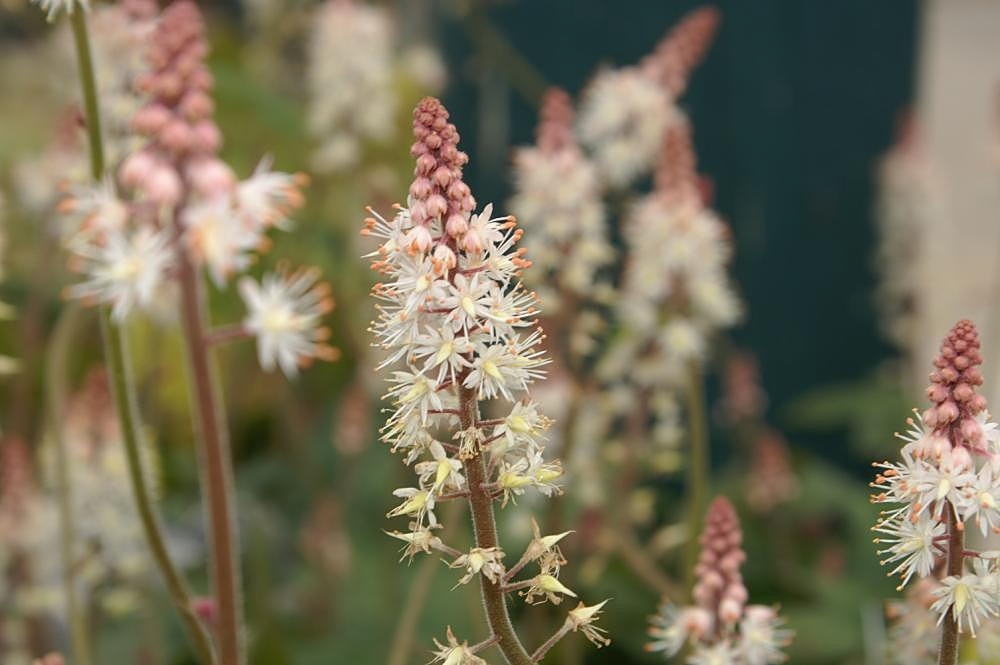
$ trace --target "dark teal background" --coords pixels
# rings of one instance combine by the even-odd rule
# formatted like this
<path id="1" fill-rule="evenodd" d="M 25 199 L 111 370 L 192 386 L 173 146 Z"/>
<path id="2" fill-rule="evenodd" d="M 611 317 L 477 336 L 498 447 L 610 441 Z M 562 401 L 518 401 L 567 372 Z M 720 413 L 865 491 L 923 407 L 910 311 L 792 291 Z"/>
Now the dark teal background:
<path id="1" fill-rule="evenodd" d="M 723 21 L 707 60 L 696 71 L 682 104 L 693 120 L 700 169 L 715 182 L 716 208 L 732 223 L 736 250 L 733 272 L 747 305 L 747 320 L 733 333 L 737 344 L 757 352 L 774 412 L 810 388 L 860 377 L 892 351 L 879 337 L 873 307 L 873 170 L 878 157 L 892 142 L 896 115 L 912 103 L 919 4 L 909 0 L 742 0 L 718 3 Z M 576 97 L 599 64 L 632 65 L 647 53 L 682 15 L 703 3 L 624 0 L 618 2 L 523 1 L 494 4 L 484 14 L 549 83 L 565 87 Z M 485 161 L 498 167 L 468 169 L 480 201 L 505 200 L 510 190 L 502 166 L 509 156 L 478 155 L 480 80 L 486 67 L 502 79 L 505 69 L 481 57 L 459 25 L 445 22 L 440 35 L 454 77 L 445 98 L 474 163 Z M 514 146 L 531 143 L 537 110 L 512 90 L 509 95 L 512 118 L 510 132 Z"/>

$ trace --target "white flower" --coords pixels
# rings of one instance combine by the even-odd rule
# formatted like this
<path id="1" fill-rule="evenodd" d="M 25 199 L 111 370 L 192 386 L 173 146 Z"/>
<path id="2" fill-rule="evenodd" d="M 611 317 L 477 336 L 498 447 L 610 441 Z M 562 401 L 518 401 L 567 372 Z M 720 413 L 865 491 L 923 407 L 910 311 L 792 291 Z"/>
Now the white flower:
<path id="1" fill-rule="evenodd" d="M 137 306 L 148 306 L 174 257 L 168 233 L 164 231 L 158 232 L 146 227 L 141 227 L 129 236 L 119 232 L 106 233 L 100 243 L 82 242 L 73 243 L 70 248 L 82 262 L 82 271 L 90 278 L 67 289 L 68 296 L 82 300 L 110 304 L 114 318 L 120 323 Z"/>
<path id="2" fill-rule="evenodd" d="M 974 573 L 968 573 L 959 577 L 949 576 L 941 580 L 941 586 L 932 592 L 937 598 L 930 608 L 939 615 L 938 624 L 945 620 L 951 611 L 951 619 L 957 622 L 959 632 L 968 632 L 974 637 L 978 626 L 986 619 L 1000 614 L 1000 597 L 997 593 L 997 584 L 992 575 L 981 575 Z"/>
<path id="3" fill-rule="evenodd" d="M 711 645 L 704 645 L 700 644 L 696 645 L 692 653 L 685 662 L 689 665 L 733 665 L 739 662 L 739 654 L 736 648 L 732 644 L 724 640 Z"/>
<path id="4" fill-rule="evenodd" d="M 292 209 L 302 205 L 303 199 L 299 187 L 304 181 L 305 176 L 301 174 L 289 174 L 270 170 L 272 159 L 266 156 L 258 165 L 251 176 L 237 185 L 235 194 L 236 208 L 245 215 L 250 223 L 261 228 L 273 226 L 286 229 L 288 223 L 287 214 Z"/>
<path id="5" fill-rule="evenodd" d="M 474 655 L 473 651 L 469 648 L 467 641 L 459 644 L 450 627 L 447 628 L 447 644 L 442 644 L 435 637 L 434 642 L 438 649 L 433 652 L 434 656 L 432 663 L 440 662 L 444 665 L 487 665 L 486 661 L 479 657 Z"/>
<path id="6" fill-rule="evenodd" d="M 792 632 L 781 627 L 784 621 L 773 608 L 761 605 L 748 605 L 744 611 L 744 617 L 740 623 L 738 647 L 746 665 L 770 665 L 783 662 L 786 658 L 780 649 L 788 644 L 792 636 Z"/>
<path id="7" fill-rule="evenodd" d="M 593 151 L 593 158 L 603 178 L 615 188 L 624 187 L 651 168 L 661 147 L 664 133 L 675 112 L 673 102 L 656 81 L 639 68 L 633 67 L 615 71 L 606 70 L 599 73 L 584 91 L 578 126 L 582 143 Z"/>
<path id="8" fill-rule="evenodd" d="M 608 600 L 586 607 L 582 601 L 576 607 L 568 613 L 565 624 L 575 631 L 582 630 L 586 638 L 599 648 L 610 644 L 611 640 L 605 635 L 606 631 L 594 624 Z"/>
<path id="9" fill-rule="evenodd" d="M 263 237 L 258 227 L 247 222 L 226 196 L 216 198 L 186 207 L 181 215 L 185 231 L 185 239 L 196 261 L 206 266 L 215 284 L 222 288 L 232 275 L 246 269 L 251 263 L 251 252 L 261 244 Z"/>
<path id="10" fill-rule="evenodd" d="M 435 497 L 433 493 L 415 488 L 399 488 L 394 491 L 392 495 L 404 499 L 403 503 L 387 513 L 386 517 L 404 516 L 413 516 L 416 520 L 417 528 L 422 527 L 424 519 L 428 519 L 428 525 L 431 529 L 437 525 L 437 520 L 433 511 L 435 503 Z"/>
<path id="11" fill-rule="evenodd" d="M 561 583 L 554 575 L 544 573 L 537 576 L 531 580 L 531 586 L 522 593 L 525 601 L 530 604 L 535 604 L 547 601 L 557 605 L 562 602 L 564 596 L 576 597 L 576 593 Z M 539 601 L 534 601 L 535 596 L 540 596 Z"/>
<path id="12" fill-rule="evenodd" d="M 903 507 L 893 512 L 876 524 L 873 530 L 881 534 L 874 542 L 881 545 L 890 544 L 887 548 L 877 551 L 880 556 L 888 554 L 888 558 L 880 562 L 882 565 L 899 562 L 887 575 L 901 574 L 902 579 L 899 589 L 905 586 L 913 575 L 924 577 L 930 574 L 937 557 L 945 552 L 938 541 L 946 532 L 944 524 L 922 513 L 915 522 L 910 517 L 908 507 Z"/>
<path id="13" fill-rule="evenodd" d="M 480 573 L 490 581 L 496 583 L 502 579 L 505 569 L 503 562 L 504 552 L 498 547 L 482 548 L 474 547 L 466 554 L 462 554 L 449 564 L 449 568 L 466 568 L 466 573 L 455 586 L 463 585 Z"/>
<path id="14" fill-rule="evenodd" d="M 313 268 L 288 273 L 283 270 L 265 275 L 259 286 L 252 278 L 244 277 L 239 282 L 239 291 L 248 309 L 248 314 L 243 323 L 246 329 L 257 337 L 258 359 L 265 371 L 271 371 L 277 364 L 288 377 L 296 375 L 299 367 L 317 358 L 332 359 L 336 353 L 326 342 L 330 331 L 319 324 L 322 316 L 331 310 L 333 305 L 328 285 L 318 282 L 319 272 Z"/>

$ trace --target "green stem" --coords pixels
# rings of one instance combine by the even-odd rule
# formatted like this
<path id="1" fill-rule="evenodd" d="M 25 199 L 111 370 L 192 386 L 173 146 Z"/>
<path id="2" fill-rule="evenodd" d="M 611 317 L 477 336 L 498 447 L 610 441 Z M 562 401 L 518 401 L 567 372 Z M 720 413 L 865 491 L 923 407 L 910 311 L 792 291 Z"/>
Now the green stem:
<path id="1" fill-rule="evenodd" d="M 124 341 L 119 328 L 111 319 L 110 308 L 101 307 L 101 328 L 113 397 L 129 464 L 128 470 L 144 530 L 154 561 L 162 574 L 203 664 L 214 663 L 210 642 L 201 623 L 194 614 L 191 602 L 182 579 L 170 559 L 154 508 L 147 489 L 138 451 L 138 433 L 139 423 L 131 373 Z M 76 50 L 85 111 L 92 178 L 98 182 L 103 175 L 105 165 L 96 82 L 85 16 L 82 6 L 78 4 L 70 17 Z M 52 388 L 54 393 L 60 390 L 65 382 L 56 380 Z M 51 370 L 66 364 L 50 358 Z M 61 412 L 61 401 L 53 402 L 54 409 Z M 81 664 L 86 656 L 74 654 Z M 71 618 L 75 627 L 77 622 Z"/>
<path id="2" fill-rule="evenodd" d="M 147 484 L 139 448 L 139 421 L 134 393 L 130 388 L 134 385 L 125 340 L 120 327 L 113 320 L 108 307 L 101 307 L 101 328 L 113 397 L 121 422 L 122 436 L 125 447 L 129 477 L 143 529 L 154 561 L 163 578 L 172 599 L 183 621 L 195 648 L 200 663 L 207 664 L 215 662 L 209 637 L 203 625 L 195 613 L 185 582 L 171 560 L 159 520 Z"/>
<path id="3" fill-rule="evenodd" d="M 707 417 L 702 379 L 697 361 L 691 361 L 688 371 L 687 396 L 688 427 L 690 436 L 690 457 L 688 467 L 688 512 L 687 521 L 688 536 L 685 552 L 684 567 L 686 588 L 692 588 L 694 581 L 694 570 L 699 551 L 697 538 L 698 526 L 701 522 L 707 505 L 709 461 L 709 446 L 707 426 Z"/>
<path id="4" fill-rule="evenodd" d="M 533 665 L 532 658 L 521 643 L 511 622 L 506 603 L 505 595 L 501 588 L 502 580 L 493 583 L 484 575 L 480 575 L 482 598 L 490 628 L 497 639 L 498 647 L 510 665 Z M 480 452 L 473 457 L 464 461 L 470 493 L 469 499 L 477 548 L 489 549 L 499 546 L 492 497 L 487 486 L 487 476 L 484 455 Z M 466 430 L 476 427 L 479 420 L 479 407 L 475 391 L 466 387 L 460 382 L 459 395 L 461 429 Z"/>
<path id="5" fill-rule="evenodd" d="M 189 370 L 192 411 L 202 470 L 202 486 L 206 496 L 209 522 L 211 567 L 214 597 L 218 607 L 217 638 L 221 665 L 242 665 L 244 661 L 242 642 L 242 612 L 240 604 L 240 583 L 239 552 L 233 495 L 233 473 L 227 428 L 223 411 L 217 370 L 209 353 L 207 316 L 203 280 L 187 253 L 179 248 L 178 255 L 182 324 Z M 181 221 L 175 220 L 179 230 Z"/>
<path id="6" fill-rule="evenodd" d="M 946 532 L 948 540 L 946 576 L 961 576 L 963 571 L 964 545 L 964 533 L 958 527 L 954 509 L 950 502 L 946 502 L 945 511 L 947 515 L 946 522 Z M 954 609 L 950 608 L 942 623 L 942 633 L 939 652 L 938 665 L 953 665 L 957 662 L 960 640 Z"/>
<path id="7" fill-rule="evenodd" d="M 71 12 L 70 19 L 73 32 L 84 104 L 92 176 L 95 181 L 99 181 L 103 175 L 104 167 L 104 155 L 96 83 L 84 9 L 77 1 L 75 11 Z"/>
<path id="8" fill-rule="evenodd" d="M 65 397 L 67 393 L 66 369 L 68 365 L 68 352 L 75 329 L 79 321 L 79 306 L 69 305 L 62 313 L 54 329 L 49 346 L 46 381 L 48 396 L 48 408 L 51 433 L 55 442 L 58 480 L 57 492 L 60 528 L 60 551 L 63 570 L 63 580 L 72 648 L 73 662 L 77 665 L 88 665 L 92 663 L 87 618 L 76 593 L 73 548 L 75 533 L 72 511 L 72 490 L 63 420 Z"/>
<path id="9" fill-rule="evenodd" d="M 60 519 L 60 536 L 66 589 L 68 618 L 71 628 L 71 636 L 74 660 L 79 665 L 90 665 L 90 647 L 85 615 L 78 601 L 74 587 L 75 576 L 72 555 L 74 532 L 71 513 L 71 491 L 67 455 L 62 429 L 62 398 L 65 394 L 65 382 L 66 352 L 69 344 L 58 338 L 60 334 L 68 336 L 73 317 L 72 313 L 67 313 L 61 320 L 62 330 L 57 329 L 53 344 L 59 343 L 63 348 L 55 347 L 58 356 L 49 358 L 48 370 L 52 381 L 50 388 L 50 396 L 55 398 L 50 405 L 54 422 L 53 434 L 56 438 L 58 459 Z M 99 181 L 104 168 L 104 161 L 95 78 L 84 9 L 77 1 L 75 11 L 71 12 L 70 18 L 76 52 L 85 112 L 92 178 Z"/>

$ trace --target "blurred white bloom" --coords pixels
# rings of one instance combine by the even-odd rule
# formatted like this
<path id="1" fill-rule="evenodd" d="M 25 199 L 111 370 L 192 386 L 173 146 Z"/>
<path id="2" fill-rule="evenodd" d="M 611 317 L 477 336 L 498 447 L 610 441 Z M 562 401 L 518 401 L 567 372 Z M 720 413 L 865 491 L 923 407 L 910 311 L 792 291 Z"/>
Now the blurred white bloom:
<path id="1" fill-rule="evenodd" d="M 602 70 L 584 90 L 578 126 L 581 141 L 590 151 L 602 178 L 614 188 L 623 188 L 652 167 L 660 150 L 665 132 L 675 115 L 674 103 L 665 90 L 643 69 L 634 67 L 618 70 Z"/>
<path id="2" fill-rule="evenodd" d="M 359 161 L 362 142 L 369 140 L 384 141 L 394 134 L 395 97 L 392 87 L 392 46 L 395 33 L 389 17 L 384 9 L 347 0 L 327 0 L 317 11 L 309 49 L 308 85 L 311 99 L 308 122 L 310 131 L 320 142 L 314 158 L 314 168 L 321 172 L 335 171 L 355 165 Z"/>
<path id="3" fill-rule="evenodd" d="M 79 262 L 79 271 L 86 275 L 86 281 L 71 286 L 66 290 L 69 296 L 86 302 L 111 304 L 113 317 L 120 323 L 136 306 L 145 307 L 149 306 L 169 267 L 174 257 L 168 231 L 155 231 L 145 226 L 129 234 L 118 232 L 106 233 L 100 241 L 72 242 L 69 248 L 74 253 L 74 262 Z"/>
<path id="4" fill-rule="evenodd" d="M 257 338 L 258 357 L 261 365 L 266 371 L 272 371 L 276 365 L 289 377 L 296 376 L 298 368 L 316 359 L 332 359 L 336 352 L 326 343 L 330 331 L 321 325 L 321 318 L 332 309 L 333 303 L 328 284 L 318 281 L 319 270 L 302 269 L 291 273 L 282 270 L 264 276 L 260 284 L 248 277 L 241 278 L 237 286 L 249 312 L 242 325 Z"/>
<path id="5" fill-rule="evenodd" d="M 252 263 L 252 252 L 260 246 L 263 239 L 262 230 L 258 223 L 249 223 L 228 197 L 218 197 L 185 207 L 181 217 L 185 232 L 184 237 L 191 254 L 197 262 L 205 266 L 216 285 L 220 287 L 224 286 L 231 276 L 244 270 Z"/>
<path id="6" fill-rule="evenodd" d="M 969 632 L 974 638 L 978 626 L 986 619 L 1000 614 L 1000 590 L 997 583 L 997 573 L 982 568 L 978 571 L 960 576 L 948 576 L 941 580 L 941 586 L 932 592 L 938 599 L 931 605 L 931 610 L 939 615 L 938 624 L 945 620 L 950 611 L 958 625 L 959 632 Z"/>

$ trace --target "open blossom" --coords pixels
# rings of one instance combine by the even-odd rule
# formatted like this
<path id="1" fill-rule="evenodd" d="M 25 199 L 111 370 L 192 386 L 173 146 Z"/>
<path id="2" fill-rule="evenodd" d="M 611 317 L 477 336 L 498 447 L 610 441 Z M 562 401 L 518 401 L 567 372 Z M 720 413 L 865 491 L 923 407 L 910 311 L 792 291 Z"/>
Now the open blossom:
<path id="1" fill-rule="evenodd" d="M 75 264 L 88 280 L 72 286 L 67 291 L 69 296 L 93 303 L 105 303 L 111 305 L 114 318 L 120 322 L 136 307 L 150 306 L 157 289 L 163 281 L 167 270 L 174 260 L 173 250 L 167 233 L 142 227 L 128 235 L 118 232 L 104 234 L 101 244 L 91 243 L 77 244 Z"/>
<path id="2" fill-rule="evenodd" d="M 265 275 L 260 284 L 246 276 L 239 281 L 239 290 L 248 310 L 243 326 L 257 338 L 259 360 L 264 370 L 271 371 L 276 365 L 288 376 L 296 375 L 299 367 L 318 359 L 331 360 L 337 356 L 335 350 L 326 343 L 330 331 L 319 322 L 333 307 L 328 285 L 318 281 L 319 274 L 317 270 L 302 269 L 291 273 L 283 270 Z"/>
<path id="3" fill-rule="evenodd" d="M 775 609 L 765 605 L 747 605 L 748 593 L 738 568 L 746 558 L 741 546 L 742 534 L 736 512 L 728 500 L 718 496 L 710 506 L 701 538 L 702 550 L 695 571 L 697 581 L 692 593 L 694 602 L 693 606 L 679 607 L 665 599 L 657 614 L 650 618 L 649 634 L 652 639 L 646 646 L 647 651 L 662 652 L 667 659 L 676 654 L 687 644 L 691 647 L 690 664 L 769 665 L 786 661 L 782 649 L 790 642 L 792 635 Z"/>
<path id="4" fill-rule="evenodd" d="M 995 557 L 958 548 L 969 524 L 985 536 L 1000 524 L 999 487 L 996 462 L 1000 457 L 1000 438 L 995 424 L 989 421 L 985 400 L 975 390 L 982 382 L 979 334 L 972 322 L 965 320 L 958 322 L 943 341 L 926 394 L 933 405 L 908 423 L 910 428 L 898 437 L 904 442 L 899 461 L 875 463 L 878 473 L 873 484 L 872 502 L 886 504 L 875 526 L 883 565 L 893 566 L 888 574 L 901 576 L 900 589 L 910 581 L 940 578 L 930 593 L 936 600 L 925 604 L 936 615 L 938 624 L 953 621 L 958 631 L 974 634 L 982 622 L 1000 614 L 1000 596 L 997 592 L 1000 578 Z"/>

